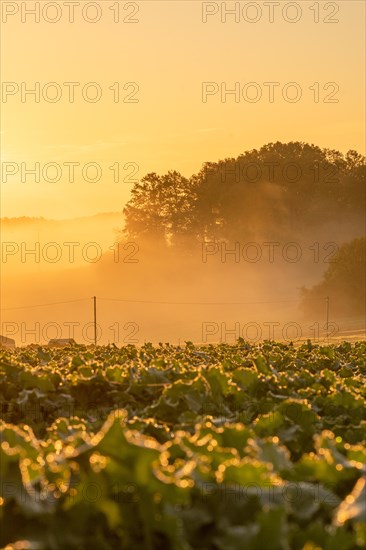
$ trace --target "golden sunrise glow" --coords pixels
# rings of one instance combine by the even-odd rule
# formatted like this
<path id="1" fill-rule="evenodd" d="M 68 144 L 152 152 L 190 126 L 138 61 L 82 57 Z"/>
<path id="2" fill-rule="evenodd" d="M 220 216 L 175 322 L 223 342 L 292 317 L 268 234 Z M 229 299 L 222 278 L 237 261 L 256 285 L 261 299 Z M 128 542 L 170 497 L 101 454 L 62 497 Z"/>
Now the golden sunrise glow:
<path id="1" fill-rule="evenodd" d="M 238 23 L 229 14 L 225 23 L 221 22 L 221 12 L 211 15 L 213 2 L 207 9 L 198 1 L 145 1 L 136 3 L 138 9 L 120 2 L 120 23 L 114 23 L 113 2 L 103 1 L 101 20 L 94 24 L 84 21 L 81 15 L 82 1 L 74 13 L 75 23 L 68 23 L 70 15 L 61 1 L 62 15 L 58 22 L 34 21 L 34 16 L 23 14 L 26 22 L 21 22 L 22 10 L 12 16 L 3 5 L 2 42 L 2 80 L 6 83 L 17 83 L 20 91 L 2 101 L 2 139 L 3 161 L 18 163 L 19 171 L 9 177 L 2 189 L 2 216 L 43 216 L 62 219 L 121 209 L 127 200 L 134 180 L 150 172 L 164 173 L 173 168 L 188 176 L 199 170 L 203 162 L 236 156 L 247 149 L 255 148 L 272 141 L 304 141 L 344 151 L 355 149 L 364 154 L 364 102 L 365 84 L 364 24 L 365 4 L 359 1 L 339 2 L 339 13 L 334 15 L 320 3 L 319 22 L 315 24 L 316 13 L 309 8 L 310 2 L 301 2 L 302 18 L 296 23 L 286 22 L 281 15 L 284 2 L 273 15 L 275 21 L 270 24 L 268 8 L 262 7 L 262 15 L 257 23 L 249 23 L 241 17 Z M 20 164 L 24 162 L 24 169 L 31 169 L 37 161 L 41 166 L 54 162 L 61 164 L 62 174 L 57 184 L 45 180 L 35 181 L 30 174 L 22 184 Z M 102 98 L 96 104 L 82 100 L 83 86 L 94 81 L 102 88 Z M 86 163 L 98 163 L 104 172 L 96 184 L 83 179 L 81 169 Z M 282 88 L 289 82 L 296 82 L 302 89 L 302 98 L 295 103 L 283 101 Z M 259 83 L 263 96 L 256 104 L 243 100 L 243 87 L 250 82 Z M 28 89 L 34 88 L 36 82 L 40 83 L 41 101 L 37 104 L 30 93 L 21 103 L 21 82 Z M 227 94 L 225 104 L 220 101 L 221 82 L 230 90 L 240 83 L 241 100 L 236 104 L 234 95 Z M 44 101 L 42 91 L 54 98 L 57 90 L 43 87 L 51 82 L 58 83 L 63 94 L 57 103 Z M 202 82 L 219 84 L 219 91 L 202 102 Z M 117 81 L 120 85 L 120 99 L 129 95 L 139 103 L 114 103 Z M 333 86 L 323 89 L 327 83 L 336 83 L 340 90 L 333 96 L 339 103 L 323 103 L 324 98 L 333 92 Z M 72 183 L 64 163 L 79 163 Z M 70 88 L 64 82 L 81 83 L 74 88 L 75 103 L 68 102 Z M 119 183 L 114 183 L 113 163 L 120 163 Z M 274 87 L 274 103 L 269 103 L 269 82 L 280 83 Z M 122 89 L 129 82 L 137 83 L 139 88 L 135 96 L 133 87 Z M 45 17 L 55 18 L 56 12 L 49 8 Z M 19 2 L 31 10 L 34 2 Z M 252 20 L 256 13 L 248 11 L 246 16 Z M 247 90 L 250 98 L 256 92 L 253 88 Z M 295 18 L 291 8 L 287 17 Z M 95 17 L 92 8 L 87 17 Z M 318 85 L 319 103 L 315 102 Z M 340 21 L 326 23 L 325 19 Z"/>

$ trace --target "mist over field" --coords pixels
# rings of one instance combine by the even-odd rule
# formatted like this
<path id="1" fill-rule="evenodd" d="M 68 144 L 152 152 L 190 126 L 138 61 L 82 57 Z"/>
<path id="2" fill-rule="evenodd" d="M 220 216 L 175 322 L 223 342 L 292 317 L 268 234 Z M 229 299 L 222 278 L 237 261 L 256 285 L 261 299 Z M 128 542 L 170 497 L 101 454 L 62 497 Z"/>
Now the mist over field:
<path id="1" fill-rule="evenodd" d="M 135 189 L 124 213 L 108 213 L 74 220 L 2 219 L 3 288 L 2 334 L 15 338 L 22 345 L 30 342 L 45 343 L 51 338 L 74 337 L 79 343 L 93 342 L 93 296 L 97 297 L 98 342 L 122 344 L 151 342 L 205 342 L 234 341 L 240 336 L 250 341 L 267 339 L 296 340 L 308 337 L 325 338 L 327 290 L 319 290 L 317 296 L 308 298 L 305 309 L 302 289 L 316 287 L 331 265 L 335 265 L 341 246 L 364 235 L 364 217 L 356 199 L 352 218 L 337 214 L 339 193 L 326 205 L 328 191 L 315 202 L 301 199 L 286 182 L 262 181 L 256 184 L 219 179 L 218 163 L 210 178 L 204 178 L 197 184 L 200 175 L 187 180 L 175 172 L 164 176 L 148 175 Z M 349 312 L 342 300 L 331 296 L 328 314 L 328 332 L 331 336 L 348 329 L 350 320 L 358 323 L 363 311 Z"/>

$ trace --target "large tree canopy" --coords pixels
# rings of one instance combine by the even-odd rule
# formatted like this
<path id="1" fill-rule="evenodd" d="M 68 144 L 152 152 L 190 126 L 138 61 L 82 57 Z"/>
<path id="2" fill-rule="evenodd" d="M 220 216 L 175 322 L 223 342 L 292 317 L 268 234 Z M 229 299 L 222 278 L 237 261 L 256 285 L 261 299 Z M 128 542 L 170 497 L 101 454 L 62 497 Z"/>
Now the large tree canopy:
<path id="1" fill-rule="evenodd" d="M 281 143 L 277 142 L 244 153 L 237 158 L 230 158 L 213 163 L 205 163 L 199 172 L 188 179 L 174 170 L 162 176 L 153 173 L 148 174 L 132 189 L 132 196 L 124 211 L 126 219 L 125 232 L 129 237 L 150 240 L 172 246 L 201 240 L 241 240 L 261 237 L 272 238 L 305 237 L 309 229 L 332 223 L 338 224 L 351 219 L 361 227 L 365 214 L 365 158 L 352 149 L 345 155 L 337 151 L 326 149 L 300 142 Z"/>

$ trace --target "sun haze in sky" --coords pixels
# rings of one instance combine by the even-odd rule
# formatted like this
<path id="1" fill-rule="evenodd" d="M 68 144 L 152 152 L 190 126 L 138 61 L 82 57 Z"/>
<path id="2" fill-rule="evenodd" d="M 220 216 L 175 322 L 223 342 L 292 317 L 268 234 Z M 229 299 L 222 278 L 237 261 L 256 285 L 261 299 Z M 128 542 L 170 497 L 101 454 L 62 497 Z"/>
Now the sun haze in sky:
<path id="1" fill-rule="evenodd" d="M 3 157 L 2 217 L 39 216 L 63 219 L 122 209 L 128 199 L 134 182 L 149 172 L 163 173 L 175 169 L 188 176 L 200 169 L 203 162 L 236 156 L 247 149 L 255 148 L 272 141 L 304 141 L 346 152 L 349 148 L 365 153 L 364 119 L 365 67 L 364 28 L 365 4 L 359 1 L 323 2 L 218 2 L 180 1 L 168 2 L 151 0 L 139 2 L 80 2 L 76 3 L 54 2 L 2 2 L 2 115 L 1 132 Z"/>

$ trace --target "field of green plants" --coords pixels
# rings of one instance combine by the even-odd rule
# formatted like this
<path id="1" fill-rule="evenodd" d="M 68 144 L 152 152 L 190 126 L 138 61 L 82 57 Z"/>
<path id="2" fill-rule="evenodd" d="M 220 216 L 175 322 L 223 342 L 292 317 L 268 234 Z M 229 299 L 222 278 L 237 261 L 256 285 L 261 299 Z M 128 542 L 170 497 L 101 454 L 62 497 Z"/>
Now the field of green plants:
<path id="1" fill-rule="evenodd" d="M 0 445 L 0 547 L 9 550 L 313 550 L 361 550 L 366 544 L 365 526 L 366 504 L 365 474 L 366 452 L 366 413 L 365 408 L 366 342 L 317 345 L 308 342 L 300 346 L 270 342 L 251 345 L 240 339 L 236 344 L 196 346 L 189 342 L 180 347 L 167 344 L 119 347 L 114 346 L 53 348 L 35 346 L 0 352 Z"/>

